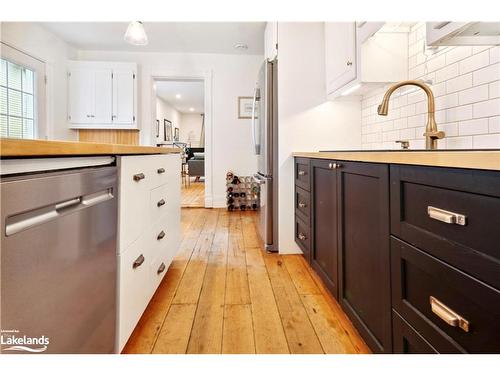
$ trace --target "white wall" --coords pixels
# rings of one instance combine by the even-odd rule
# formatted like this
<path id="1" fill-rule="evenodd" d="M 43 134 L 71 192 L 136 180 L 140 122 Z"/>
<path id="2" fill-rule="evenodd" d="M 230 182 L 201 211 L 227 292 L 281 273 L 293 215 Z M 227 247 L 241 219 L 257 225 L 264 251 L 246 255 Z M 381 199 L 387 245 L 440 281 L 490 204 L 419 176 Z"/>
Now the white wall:
<path id="1" fill-rule="evenodd" d="M 409 79 L 432 79 L 434 83 L 431 87 L 436 98 L 436 120 L 439 130 L 445 131 L 445 138 L 438 141 L 438 147 L 443 149 L 472 148 L 500 148 L 500 47 L 486 46 L 473 47 L 467 46 L 440 48 L 436 54 L 426 56 L 423 51 L 425 36 L 425 23 L 417 23 L 411 30 L 409 36 Z M 427 115 L 427 99 L 422 90 L 400 96 L 394 93 L 390 103 L 388 116 L 378 116 L 376 112 L 386 88 L 367 94 L 362 102 L 363 112 L 362 142 L 364 149 L 388 149 L 401 147 L 393 141 L 400 139 L 410 140 L 410 148 L 417 149 L 425 148 L 425 140 L 423 136 Z"/>
<path id="2" fill-rule="evenodd" d="M 324 30 L 323 23 L 278 23 L 278 64 L 279 140 L 279 253 L 301 253 L 294 240 L 294 180 L 292 152 L 340 149 L 359 149 L 361 145 L 361 111 L 359 102 L 326 101 L 324 57 Z"/>
<path id="3" fill-rule="evenodd" d="M 188 75 L 200 76 L 210 71 L 212 78 L 211 86 L 212 92 L 212 145 L 213 155 L 211 164 L 213 169 L 212 196 L 206 197 L 206 202 L 212 201 L 215 207 L 225 207 L 225 176 L 227 171 L 231 170 L 240 175 L 252 175 L 256 170 L 256 157 L 253 155 L 250 120 L 242 120 L 237 118 L 237 96 L 251 96 L 259 68 L 263 60 L 263 56 L 257 55 L 190 54 L 180 53 L 143 53 L 108 51 L 79 51 L 79 59 L 88 60 L 119 61 L 130 61 L 138 63 L 139 77 L 139 107 L 142 144 L 152 144 L 153 124 L 156 120 L 152 118 L 151 114 L 155 98 L 152 94 L 152 75 L 162 71 L 173 78 Z M 205 191 L 210 192 L 210 186 Z M 207 134 L 207 141 L 211 136 Z"/>
<path id="4" fill-rule="evenodd" d="M 172 122 L 172 138 L 174 135 L 174 128 L 180 128 L 182 120 L 181 119 L 181 113 L 174 108 L 171 104 L 160 98 L 156 96 L 156 119 L 158 119 L 160 123 L 159 135 L 159 141 L 164 141 L 164 118 Z"/>
<path id="5" fill-rule="evenodd" d="M 201 134 L 202 124 L 202 118 L 201 114 L 193 114 L 181 113 L 180 141 L 190 143 L 192 147 L 199 147 L 199 143 Z"/>
<path id="6" fill-rule="evenodd" d="M 47 84 L 46 102 L 47 104 L 47 133 L 49 139 L 75 140 L 79 137 L 77 131 L 69 129 L 67 125 L 67 60 L 74 59 L 77 54 L 76 50 L 59 38 L 42 27 L 35 23 L 23 22 L 2 22 L 1 27 L 0 38 L 3 42 L 45 62 L 46 66 Z"/>

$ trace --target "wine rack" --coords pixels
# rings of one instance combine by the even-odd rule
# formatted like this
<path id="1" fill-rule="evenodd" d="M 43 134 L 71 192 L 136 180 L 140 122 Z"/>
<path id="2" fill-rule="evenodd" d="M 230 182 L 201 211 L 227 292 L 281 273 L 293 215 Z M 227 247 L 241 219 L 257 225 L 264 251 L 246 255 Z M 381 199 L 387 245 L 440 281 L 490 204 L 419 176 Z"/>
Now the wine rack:
<path id="1" fill-rule="evenodd" d="M 239 210 L 243 211 L 250 210 L 258 210 L 260 199 L 260 185 L 256 183 L 252 176 L 238 176 L 231 172 L 228 172 L 226 176 L 226 196 L 227 210 L 232 211 Z"/>

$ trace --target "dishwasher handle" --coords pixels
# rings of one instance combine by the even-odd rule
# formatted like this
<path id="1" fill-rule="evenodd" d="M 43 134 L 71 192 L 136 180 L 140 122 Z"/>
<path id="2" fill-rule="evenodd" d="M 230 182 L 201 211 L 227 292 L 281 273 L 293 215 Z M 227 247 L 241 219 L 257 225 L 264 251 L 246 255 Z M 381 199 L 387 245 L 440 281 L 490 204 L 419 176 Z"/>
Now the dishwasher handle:
<path id="1" fill-rule="evenodd" d="M 14 215 L 6 218 L 5 234 L 7 237 L 15 234 L 32 227 L 37 226 L 56 219 L 64 215 L 99 204 L 114 198 L 113 192 L 113 188 L 109 188 L 98 192 L 77 197 L 68 200 L 43 207 L 34 209 L 23 213 Z"/>

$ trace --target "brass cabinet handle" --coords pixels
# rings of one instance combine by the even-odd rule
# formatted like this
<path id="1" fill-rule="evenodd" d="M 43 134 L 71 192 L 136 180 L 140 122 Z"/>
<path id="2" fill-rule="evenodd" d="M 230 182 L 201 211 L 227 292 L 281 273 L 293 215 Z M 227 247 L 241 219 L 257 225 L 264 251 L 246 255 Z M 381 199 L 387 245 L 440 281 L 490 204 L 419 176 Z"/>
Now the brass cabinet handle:
<path id="1" fill-rule="evenodd" d="M 139 174 L 135 174 L 133 177 L 134 181 L 139 181 L 145 178 L 145 177 L 144 173 L 137 173 Z"/>
<path id="2" fill-rule="evenodd" d="M 353 62 L 352 64 L 352 61 L 347 61 L 347 66 L 352 66 Z"/>
<path id="3" fill-rule="evenodd" d="M 328 165 L 329 169 L 335 169 L 340 168 L 343 166 L 339 163 L 333 162 L 334 163 L 329 163 Z"/>
<path id="4" fill-rule="evenodd" d="M 298 173 L 299 176 L 305 176 L 306 174 L 306 172 L 302 170 L 299 170 Z"/>
<path id="5" fill-rule="evenodd" d="M 308 239 L 307 238 L 304 234 L 300 233 L 299 232 L 298 238 L 303 241 L 304 240 Z"/>
<path id="6" fill-rule="evenodd" d="M 307 204 L 303 202 L 299 202 L 298 205 L 300 208 L 304 208 L 308 205 Z"/>
<path id="7" fill-rule="evenodd" d="M 455 312 L 443 303 L 436 298 L 430 295 L 430 299 L 431 309 L 434 314 L 435 314 L 449 325 L 455 327 L 459 327 L 464 331 L 469 333 L 469 322 L 457 313 Z"/>
<path id="8" fill-rule="evenodd" d="M 133 263 L 132 267 L 134 268 L 132 269 L 135 269 L 142 265 L 143 264 L 145 259 L 143 255 L 141 254 Z"/>
<path id="9" fill-rule="evenodd" d="M 157 273 L 158 275 L 162 273 L 162 271 L 163 273 L 166 267 L 164 263 L 162 262 L 157 271 Z"/>
<path id="10" fill-rule="evenodd" d="M 159 174 L 165 173 L 165 168 L 158 168 L 157 171 L 158 175 Z"/>
<path id="11" fill-rule="evenodd" d="M 157 202 L 157 207 L 160 207 L 166 204 L 165 200 L 163 199 L 161 199 L 161 200 Z"/>
<path id="12" fill-rule="evenodd" d="M 165 236 L 165 232 L 162 230 L 157 236 L 157 240 L 160 240 L 164 238 Z"/>
<path id="13" fill-rule="evenodd" d="M 450 224 L 455 224 L 463 226 L 467 225 L 466 224 L 466 215 L 460 214 L 430 206 L 428 206 L 427 209 L 428 216 L 433 219 L 444 222 Z"/>

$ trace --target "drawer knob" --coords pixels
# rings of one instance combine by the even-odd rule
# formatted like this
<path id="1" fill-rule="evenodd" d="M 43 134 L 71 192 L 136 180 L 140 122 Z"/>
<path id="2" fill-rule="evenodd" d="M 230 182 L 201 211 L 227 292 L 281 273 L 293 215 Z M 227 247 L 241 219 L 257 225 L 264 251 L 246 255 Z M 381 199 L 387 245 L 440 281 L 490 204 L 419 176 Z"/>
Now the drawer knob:
<path id="1" fill-rule="evenodd" d="M 457 313 L 455 312 L 443 303 L 436 298 L 430 295 L 430 300 L 431 308 L 432 312 L 448 324 L 448 325 L 461 328 L 464 332 L 469 332 L 469 322 Z"/>
<path id="2" fill-rule="evenodd" d="M 307 239 L 307 238 L 303 233 L 299 233 L 298 238 L 303 241 Z"/>
<path id="3" fill-rule="evenodd" d="M 143 264 L 145 259 L 143 255 L 141 254 L 133 263 L 133 269 L 135 269 L 142 265 Z"/>
<path id="4" fill-rule="evenodd" d="M 137 173 L 139 174 L 135 174 L 133 177 L 134 181 L 139 181 L 145 178 L 145 177 L 144 173 Z"/>
<path id="5" fill-rule="evenodd" d="M 466 215 L 460 214 L 430 206 L 427 206 L 427 212 L 429 217 L 435 220 L 441 221 L 450 224 L 455 224 L 463 226 L 467 225 L 466 224 Z"/>
<path id="6" fill-rule="evenodd" d="M 160 207 L 166 204 L 165 200 L 163 199 L 161 199 L 161 200 L 157 202 L 157 207 Z"/>
<path id="7" fill-rule="evenodd" d="M 299 176 L 305 176 L 306 174 L 307 173 L 303 170 L 299 170 L 298 173 Z"/>
<path id="8" fill-rule="evenodd" d="M 303 202 L 299 202 L 298 205 L 300 208 L 303 208 L 307 207 L 307 204 Z"/>
<path id="9" fill-rule="evenodd" d="M 166 267 L 164 263 L 162 262 L 157 271 L 157 273 L 158 275 L 164 272 L 164 271 Z"/>
<path id="10" fill-rule="evenodd" d="M 160 240 L 164 238 L 165 236 L 165 232 L 162 230 L 157 236 L 157 240 Z"/>
<path id="11" fill-rule="evenodd" d="M 157 173 L 160 174 L 165 173 L 165 168 L 159 168 L 158 170 L 157 168 Z"/>

